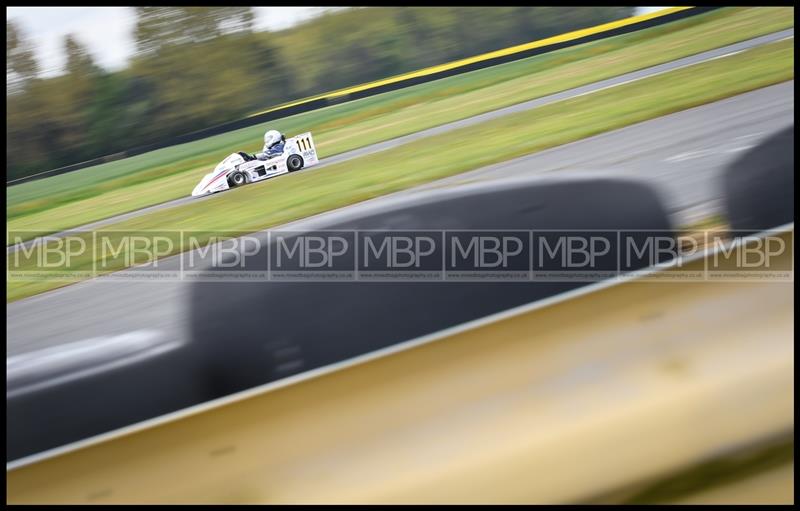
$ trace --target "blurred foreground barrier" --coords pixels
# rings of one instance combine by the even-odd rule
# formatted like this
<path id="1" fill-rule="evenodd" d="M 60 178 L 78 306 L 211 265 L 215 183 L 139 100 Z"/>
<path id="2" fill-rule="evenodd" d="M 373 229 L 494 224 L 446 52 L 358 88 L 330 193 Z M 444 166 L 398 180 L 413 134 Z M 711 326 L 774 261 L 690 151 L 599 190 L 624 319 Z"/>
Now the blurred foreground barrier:
<path id="1" fill-rule="evenodd" d="M 210 279 L 192 284 L 187 313 L 190 343 L 168 350 L 170 339 L 137 340 L 93 341 L 95 345 L 32 355 L 14 366 L 7 379 L 7 462 L 251 388 L 326 366 L 498 312 L 563 293 L 618 274 L 621 260 L 624 271 L 646 268 L 655 262 L 651 250 L 628 261 L 622 258 L 619 242 L 632 241 L 643 246 L 652 236 L 674 239 L 667 216 L 655 191 L 643 182 L 594 174 L 497 180 L 407 194 L 327 215 L 324 223 L 311 219 L 294 225 L 291 231 L 272 231 L 257 252 L 225 254 L 220 263 L 208 269 Z M 419 273 L 428 273 L 427 279 L 419 280 L 397 268 L 382 268 L 397 280 L 369 279 L 367 273 L 386 261 L 388 235 L 395 235 L 396 241 L 430 242 L 419 250 Z M 316 244 L 329 238 L 349 240 L 350 249 L 335 257 L 336 263 L 325 270 L 353 269 L 357 252 L 363 272 L 333 282 L 301 266 L 305 256 L 320 254 Z M 509 268 L 488 279 L 473 261 L 480 256 L 477 242 L 512 242 Z M 596 241 L 603 254 L 588 267 L 565 268 L 566 238 L 583 248 Z M 530 262 L 542 255 L 546 256 L 536 270 L 564 274 L 551 279 L 531 274 Z M 361 256 L 374 240 L 373 250 L 385 256 L 368 266 Z M 247 274 L 272 272 L 272 280 L 248 281 Z M 531 249 L 541 237 L 556 255 Z M 450 272 L 451 257 L 463 255 L 459 248 L 468 254 Z M 243 277 L 220 282 L 214 276 L 228 273 Z M 280 282 L 278 273 L 296 274 L 300 277 Z M 76 349 L 92 351 L 93 357 L 75 355 Z M 371 229 L 387 236 L 368 239 Z M 582 276 L 586 269 L 595 271 L 599 276 Z M 305 253 L 299 242 L 313 243 Z M 584 259 L 585 250 L 577 250 L 577 257 Z"/>
<path id="2" fill-rule="evenodd" d="M 243 264 L 249 271 L 270 269 L 274 280 L 259 284 L 243 282 L 198 282 L 193 289 L 191 312 L 192 337 L 209 378 L 210 391 L 217 397 L 370 352 L 413 338 L 574 289 L 658 262 L 651 251 L 629 260 L 625 249 L 628 244 L 646 245 L 650 238 L 675 236 L 657 192 L 644 182 L 610 176 L 568 174 L 557 176 L 489 181 L 430 191 L 379 202 L 377 206 L 326 216 L 327 220 L 305 222 L 284 233 L 272 231 L 268 248 L 243 257 Z M 340 282 L 316 278 L 297 257 L 285 263 L 290 250 L 321 238 L 323 243 L 337 235 L 354 247 L 340 255 L 329 269 L 345 271 L 358 266 L 359 274 Z M 508 270 L 518 268 L 521 279 L 515 282 L 511 271 L 498 271 L 508 279 L 482 278 L 481 247 L 488 237 L 498 245 L 520 239 L 520 250 L 508 264 Z M 383 248 L 382 255 L 401 259 L 400 249 L 390 254 L 395 242 L 406 241 L 408 247 L 420 246 L 415 258 L 417 274 L 431 274 L 432 278 L 416 280 L 374 255 Z M 567 253 L 571 243 L 580 248 L 595 245 L 602 254 L 589 264 L 570 266 L 577 256 Z M 277 281 L 281 274 L 290 275 L 286 282 Z M 214 272 L 225 270 L 225 260 Z M 379 278 L 386 274 L 397 279 Z"/>
<path id="3" fill-rule="evenodd" d="M 752 233 L 778 226 L 794 221 L 794 125 L 772 136 L 749 151 L 729 166 L 722 178 L 726 210 L 731 228 L 744 233 Z"/>
<path id="4" fill-rule="evenodd" d="M 104 438 L 45 459 L 11 467 L 7 473 L 8 503 L 186 503 L 533 502 L 538 503 L 595 501 L 660 479 L 749 446 L 793 436 L 793 282 L 737 281 L 664 282 L 652 279 L 668 269 L 624 281 L 601 283 L 424 337 L 330 367 L 289 378 Z M 702 501 L 752 502 L 767 498 L 747 485 L 735 484 L 733 490 L 703 493 Z M 783 471 L 752 483 L 766 488 L 772 501 L 792 502 L 793 490 Z M 736 266 L 737 256 L 758 238 L 735 245 L 717 269 Z M 683 265 L 688 271 L 706 269 L 718 251 Z M 772 234 L 792 246 L 793 225 Z M 778 262 L 791 263 L 791 251 L 785 251 Z M 341 339 L 321 337 L 320 342 L 335 343 Z M 692 500 L 682 493 L 670 497 Z"/>

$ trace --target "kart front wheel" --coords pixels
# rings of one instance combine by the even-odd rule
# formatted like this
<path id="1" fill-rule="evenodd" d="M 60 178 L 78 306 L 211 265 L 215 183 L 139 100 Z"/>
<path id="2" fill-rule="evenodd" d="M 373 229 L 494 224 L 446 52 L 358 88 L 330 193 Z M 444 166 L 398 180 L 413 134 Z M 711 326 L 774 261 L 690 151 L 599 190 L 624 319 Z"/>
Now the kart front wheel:
<path id="1" fill-rule="evenodd" d="M 246 183 L 246 178 L 243 172 L 235 172 L 229 176 L 228 180 L 231 186 L 232 187 L 236 187 L 242 185 Z"/>
<path id="2" fill-rule="evenodd" d="M 287 167 L 290 173 L 301 169 L 304 163 L 303 159 L 300 155 L 294 154 L 287 159 Z"/>

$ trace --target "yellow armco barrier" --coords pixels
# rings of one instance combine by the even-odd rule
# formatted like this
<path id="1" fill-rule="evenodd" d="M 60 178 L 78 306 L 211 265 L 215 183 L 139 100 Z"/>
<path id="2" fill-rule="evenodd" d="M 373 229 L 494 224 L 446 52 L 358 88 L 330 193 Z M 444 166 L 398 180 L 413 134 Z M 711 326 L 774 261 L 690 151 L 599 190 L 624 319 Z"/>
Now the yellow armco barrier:
<path id="1" fill-rule="evenodd" d="M 429 75 L 483 61 L 572 40 L 634 24 L 693 8 L 691 7 L 673 7 L 654 12 L 631 17 L 616 21 L 547 38 L 447 63 L 442 64 L 403 74 L 314 96 L 283 104 L 248 116 L 251 117 L 321 99 L 328 98 L 334 98 L 369 89 L 418 77 Z"/>
<path id="2" fill-rule="evenodd" d="M 624 282 L 602 284 L 446 331 L 361 361 L 249 391 L 231 399 L 8 470 L 7 501 L 13 503 L 555 503 L 586 501 L 676 474 L 697 464 L 793 431 L 793 282 L 661 282 L 642 277 Z M 778 473 L 705 493 L 700 500 L 726 503 L 793 500 L 792 480 Z M 702 270 L 709 258 L 701 258 L 686 265 L 685 271 Z M 792 247 L 793 230 L 779 235 Z M 752 486 L 770 488 L 769 500 Z M 788 250 L 777 263 L 792 261 Z"/>

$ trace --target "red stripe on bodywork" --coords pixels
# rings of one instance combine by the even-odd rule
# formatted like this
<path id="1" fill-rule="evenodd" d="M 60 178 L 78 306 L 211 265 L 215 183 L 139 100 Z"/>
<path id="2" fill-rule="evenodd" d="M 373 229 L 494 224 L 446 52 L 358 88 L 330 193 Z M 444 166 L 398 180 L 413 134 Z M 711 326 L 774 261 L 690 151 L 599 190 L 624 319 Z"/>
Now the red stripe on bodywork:
<path id="1" fill-rule="evenodd" d="M 207 184 L 203 189 L 204 190 L 220 177 L 221 177 L 227 173 L 227 170 L 224 171 L 215 177 L 210 181 Z"/>

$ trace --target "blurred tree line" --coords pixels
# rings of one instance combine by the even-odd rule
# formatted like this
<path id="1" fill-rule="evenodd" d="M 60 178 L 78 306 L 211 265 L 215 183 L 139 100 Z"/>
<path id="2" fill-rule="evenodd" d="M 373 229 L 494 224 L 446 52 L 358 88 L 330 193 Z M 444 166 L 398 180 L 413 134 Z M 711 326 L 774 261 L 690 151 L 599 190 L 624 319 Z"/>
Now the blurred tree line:
<path id="1" fill-rule="evenodd" d="M 7 20 L 7 176 L 13 178 L 95 158 L 233 120 L 283 102 L 389 76 L 630 16 L 633 7 L 389 7 L 355 8 L 329 12 L 300 25 L 278 32 L 254 32 L 251 7 L 134 7 L 136 52 L 126 69 L 110 72 L 96 65 L 88 49 L 70 34 L 62 41 L 66 59 L 63 75 L 42 79 L 32 46 L 16 24 Z"/>

